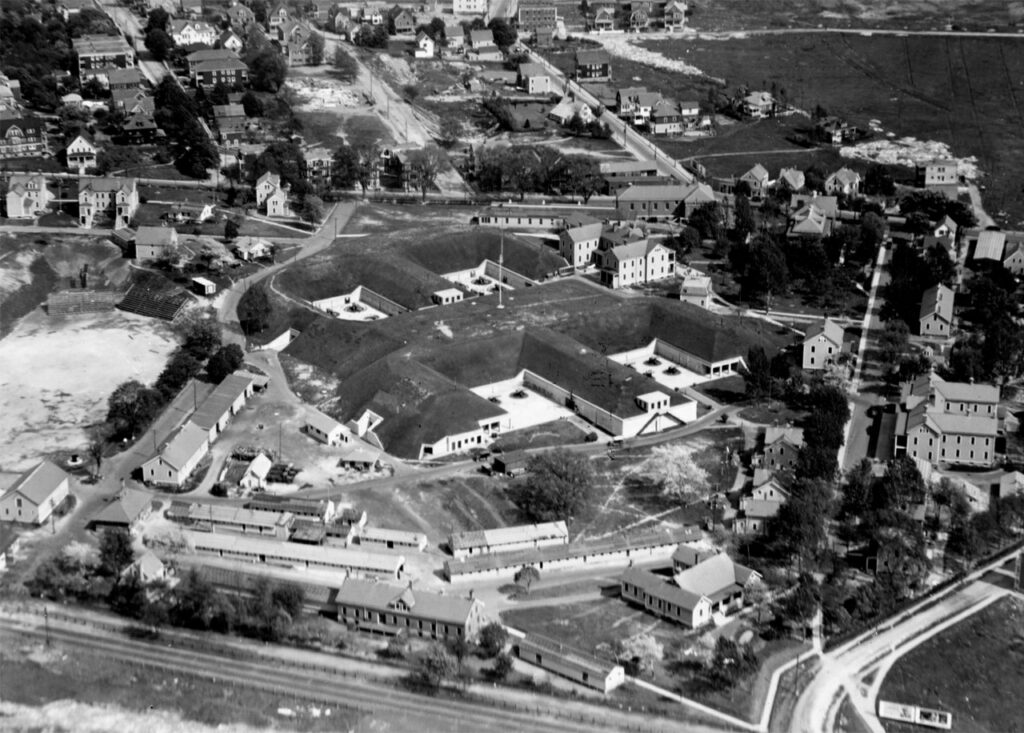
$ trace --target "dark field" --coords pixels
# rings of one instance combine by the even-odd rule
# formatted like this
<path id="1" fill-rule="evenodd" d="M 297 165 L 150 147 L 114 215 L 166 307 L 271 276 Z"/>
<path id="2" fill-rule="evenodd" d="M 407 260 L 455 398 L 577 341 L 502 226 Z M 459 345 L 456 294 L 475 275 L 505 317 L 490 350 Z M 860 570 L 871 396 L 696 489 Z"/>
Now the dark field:
<path id="1" fill-rule="evenodd" d="M 1018 598 L 1006 598 L 995 603 L 914 649 L 894 665 L 883 682 L 879 699 L 948 711 L 953 714 L 953 729 L 965 733 L 1020 730 L 1024 727 L 1024 712 L 1020 705 L 1019 694 L 1024 684 L 1024 604 Z M 913 726 L 886 721 L 885 729 L 893 733 L 921 729 Z"/>
<path id="2" fill-rule="evenodd" d="M 861 127 L 874 118 L 898 139 L 905 136 L 948 143 L 957 157 L 976 156 L 983 175 L 985 209 L 997 219 L 1014 225 L 1024 217 L 1020 172 L 1024 160 L 1024 39 L 872 36 L 849 34 L 761 36 L 743 40 L 713 41 L 653 41 L 644 45 L 669 57 L 683 57 L 709 75 L 726 79 L 729 92 L 744 83 L 753 88 L 770 88 L 774 82 L 798 108 L 810 111 L 819 105 Z M 641 74 L 648 86 L 678 98 L 706 99 L 710 81 L 665 72 L 615 59 L 619 80 Z M 730 127 L 723 137 L 738 137 L 733 141 L 672 145 L 672 152 L 682 157 L 701 154 L 794 147 L 760 123 L 743 125 L 753 135 L 747 148 L 742 147 L 746 134 L 738 135 Z M 780 158 L 765 156 L 774 171 Z M 794 127 L 802 123 L 796 118 L 790 118 Z"/>

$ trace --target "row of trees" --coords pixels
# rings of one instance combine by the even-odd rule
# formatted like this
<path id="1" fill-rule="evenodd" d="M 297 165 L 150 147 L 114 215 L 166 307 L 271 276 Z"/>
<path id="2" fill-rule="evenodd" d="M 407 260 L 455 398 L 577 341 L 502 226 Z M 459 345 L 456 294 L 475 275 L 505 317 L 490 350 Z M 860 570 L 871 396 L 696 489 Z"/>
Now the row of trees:
<path id="1" fill-rule="evenodd" d="M 536 146 L 528 147 L 515 146 L 511 147 L 489 147 L 480 149 L 475 156 L 475 174 L 478 185 L 482 191 L 517 191 L 523 199 L 527 192 L 581 196 L 585 202 L 593 195 L 601 191 L 604 185 L 597 163 L 591 157 L 580 155 L 567 155 L 547 146 Z"/>

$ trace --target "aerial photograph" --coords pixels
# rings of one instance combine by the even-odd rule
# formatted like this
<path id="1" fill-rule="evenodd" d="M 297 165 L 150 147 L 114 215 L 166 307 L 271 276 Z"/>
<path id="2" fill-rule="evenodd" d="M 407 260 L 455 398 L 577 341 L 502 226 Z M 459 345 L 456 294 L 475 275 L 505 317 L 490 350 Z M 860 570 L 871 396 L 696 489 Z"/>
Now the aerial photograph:
<path id="1" fill-rule="evenodd" d="M 19 733 L 405 733 L 1012 733 L 1024 720 L 1024 0 L 0 0 L 0 731 Z"/>

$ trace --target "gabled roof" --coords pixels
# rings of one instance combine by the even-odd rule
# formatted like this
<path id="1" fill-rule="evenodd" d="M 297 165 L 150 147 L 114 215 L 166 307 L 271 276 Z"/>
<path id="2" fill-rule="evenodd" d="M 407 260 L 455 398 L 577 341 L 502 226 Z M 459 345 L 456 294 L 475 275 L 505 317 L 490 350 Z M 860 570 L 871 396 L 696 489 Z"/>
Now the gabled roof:
<path id="1" fill-rule="evenodd" d="M 564 521 L 515 526 L 485 530 L 475 530 L 453 533 L 450 538 L 450 548 L 454 550 L 474 548 L 500 548 L 505 545 L 554 539 L 568 539 L 569 534 Z"/>
<path id="2" fill-rule="evenodd" d="M 189 421 L 183 425 L 176 431 L 160 453 L 160 457 L 164 462 L 176 469 L 182 469 L 199 451 L 208 440 L 209 435 L 208 430 L 204 429 Z"/>
<path id="3" fill-rule="evenodd" d="M 540 63 L 524 63 L 520 64 L 518 69 L 519 75 L 523 78 L 546 76 L 550 75 Z"/>
<path id="4" fill-rule="evenodd" d="M 620 577 L 620 582 L 629 584 L 639 588 L 647 594 L 674 606 L 690 611 L 696 608 L 702 601 L 709 602 L 710 600 L 705 594 L 681 587 L 650 571 L 636 567 L 630 567 Z"/>
<path id="5" fill-rule="evenodd" d="M 990 404 L 999 404 L 999 388 L 993 385 L 978 383 L 973 384 L 965 382 L 948 382 L 936 376 L 931 381 L 932 389 L 943 396 L 949 402 L 970 402 Z"/>
<path id="6" fill-rule="evenodd" d="M 151 505 L 152 497 L 144 492 L 129 488 L 125 488 L 101 510 L 93 516 L 92 521 L 98 524 L 109 524 L 130 526 L 136 522 L 139 518 Z"/>
<path id="7" fill-rule="evenodd" d="M 177 234 L 176 230 L 170 227 L 160 226 L 139 226 L 135 238 L 136 245 L 153 246 L 174 246 L 177 242 Z"/>
<path id="8" fill-rule="evenodd" d="M 860 174 L 846 167 L 843 167 L 833 173 L 828 178 L 828 180 L 836 180 L 845 185 L 853 185 L 859 183 L 861 179 Z"/>
<path id="9" fill-rule="evenodd" d="M 769 179 L 770 175 L 767 169 L 759 163 L 758 163 L 740 177 L 741 180 L 748 180 L 752 179 L 758 181 L 765 181 Z"/>
<path id="10" fill-rule="evenodd" d="M 236 104 L 216 105 L 213 106 L 213 110 L 215 118 L 238 117 L 245 117 L 244 105 L 235 103 Z"/>
<path id="11" fill-rule="evenodd" d="M 481 30 L 471 30 L 469 34 L 471 43 L 473 45 L 485 45 L 494 43 L 493 31 L 488 29 L 483 29 Z"/>
<path id="12" fill-rule="evenodd" d="M 758 575 L 755 571 L 735 562 L 724 553 L 719 553 L 676 575 L 675 582 L 682 589 L 694 595 L 701 595 L 715 601 L 734 592 L 745 584 L 752 575 Z"/>
<path id="13" fill-rule="evenodd" d="M 310 407 L 305 420 L 306 424 L 315 428 L 325 434 L 329 434 L 342 426 L 340 422 L 316 409 Z"/>
<path id="14" fill-rule="evenodd" d="M 831 342 L 840 348 L 843 346 L 844 328 L 830 318 L 826 318 L 822 321 L 813 323 L 807 330 L 804 340 L 805 343 L 822 335 Z"/>
<path id="15" fill-rule="evenodd" d="M 124 69 L 116 68 L 109 69 L 105 72 L 109 84 L 113 85 L 130 84 L 140 84 L 145 80 L 138 68 L 134 67 Z"/>
<path id="16" fill-rule="evenodd" d="M 34 505 L 41 505 L 49 498 L 61 483 L 69 478 L 65 472 L 49 460 L 43 460 L 33 468 L 22 474 L 14 484 L 4 493 L 4 497 L 17 494 Z"/>
<path id="17" fill-rule="evenodd" d="M 274 463 L 270 459 L 265 453 L 259 453 L 250 463 L 246 470 L 246 476 L 254 476 L 261 480 L 265 480 Z"/>
<path id="18" fill-rule="evenodd" d="M 1006 235 L 1003 231 L 989 230 L 984 230 L 979 233 L 973 257 L 976 260 L 988 259 L 996 261 L 1002 261 L 1003 257 L 1003 252 L 1006 241 Z"/>
<path id="19" fill-rule="evenodd" d="M 254 380 L 254 375 L 244 371 L 236 371 L 224 379 L 202 403 L 192 416 L 192 421 L 197 425 L 207 430 L 212 429 L 231 407 L 239 397 L 252 387 Z"/>
<path id="20" fill-rule="evenodd" d="M 803 445 L 804 439 L 804 432 L 802 428 L 770 426 L 765 429 L 765 436 L 764 443 L 766 447 L 781 441 L 785 442 L 795 447 L 799 447 Z"/>
<path id="21" fill-rule="evenodd" d="M 577 65 L 603 65 L 610 64 L 610 57 L 607 51 L 603 49 L 585 49 L 576 51 L 575 58 Z"/>
<path id="22" fill-rule="evenodd" d="M 198 62 L 195 67 L 197 72 L 213 71 L 220 70 L 248 70 L 247 65 L 237 58 L 227 58 L 223 59 L 215 59 Z"/>
<path id="23" fill-rule="evenodd" d="M 742 513 L 746 518 L 761 519 L 767 519 L 775 516 L 779 511 L 784 502 L 779 500 L 770 500 L 744 499 L 742 502 Z"/>
<path id="24" fill-rule="evenodd" d="M 189 54 L 186 58 L 190 64 L 197 64 L 201 62 L 212 61 L 219 61 L 238 60 L 237 54 L 229 49 L 200 49 Z"/>
<path id="25" fill-rule="evenodd" d="M 337 592 L 335 602 L 339 605 L 349 604 L 393 613 L 400 602 L 409 609 L 409 613 L 413 616 L 449 624 L 465 625 L 474 608 L 481 604 L 479 600 L 463 598 L 457 595 L 436 593 L 408 587 L 353 578 L 346 578 Z"/>
<path id="26" fill-rule="evenodd" d="M 784 182 L 793 190 L 798 190 L 804 187 L 805 183 L 805 177 L 803 172 L 798 169 L 792 168 L 782 168 L 779 173 L 778 182 Z"/>
<path id="27" fill-rule="evenodd" d="M 672 555 L 673 563 L 676 563 L 691 567 L 717 554 L 717 551 L 711 551 L 703 550 L 687 545 L 681 544 Z"/>
<path id="28" fill-rule="evenodd" d="M 257 179 L 257 186 L 258 186 L 264 183 L 268 183 L 275 187 L 280 187 L 281 183 L 280 175 L 267 171 Z"/>
<path id="29" fill-rule="evenodd" d="M 954 293 L 951 289 L 941 283 L 929 289 L 923 294 L 920 312 L 921 319 L 934 315 L 942 319 L 948 323 L 952 322 L 953 315 Z"/>
<path id="30" fill-rule="evenodd" d="M 576 243 L 583 241 L 595 239 L 600 237 L 603 227 L 601 222 L 592 223 L 566 229 L 564 233 L 571 242 Z"/>
<path id="31" fill-rule="evenodd" d="M 130 192 L 136 190 L 138 181 L 134 178 L 104 177 L 98 178 L 79 178 L 78 185 L 79 194 L 86 191 L 99 192 L 115 192 L 126 191 Z"/>

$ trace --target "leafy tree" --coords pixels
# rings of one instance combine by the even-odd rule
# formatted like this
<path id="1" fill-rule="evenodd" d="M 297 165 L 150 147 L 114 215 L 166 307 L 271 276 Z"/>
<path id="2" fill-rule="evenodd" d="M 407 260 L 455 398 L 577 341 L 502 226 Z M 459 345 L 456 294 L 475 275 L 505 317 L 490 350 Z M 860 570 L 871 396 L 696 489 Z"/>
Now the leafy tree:
<path id="1" fill-rule="evenodd" d="M 494 662 L 490 670 L 491 676 L 498 680 L 506 680 L 513 670 L 514 666 L 514 662 L 511 656 L 507 653 L 502 652 L 494 658 Z"/>
<path id="2" fill-rule="evenodd" d="M 254 90 L 276 93 L 283 84 L 287 74 L 287 64 L 281 54 L 271 48 L 266 48 L 253 57 L 248 63 L 249 69 L 249 81 Z"/>
<path id="3" fill-rule="evenodd" d="M 263 105 L 258 96 L 253 91 L 248 91 L 240 98 L 246 117 L 262 117 L 264 113 Z"/>
<path id="4" fill-rule="evenodd" d="M 762 399 L 768 394 L 771 387 L 772 381 L 770 362 L 762 346 L 753 346 L 749 349 L 746 362 L 747 368 L 741 372 L 745 382 L 746 395 L 752 399 Z"/>
<path id="5" fill-rule="evenodd" d="M 134 553 L 131 536 L 125 529 L 106 529 L 101 533 L 99 545 L 100 559 L 100 570 L 107 576 L 117 577 L 134 561 Z"/>
<path id="6" fill-rule="evenodd" d="M 437 146 L 430 145 L 421 149 L 411 151 L 408 157 L 409 163 L 419 182 L 423 200 L 425 200 L 427 192 L 433 186 L 440 171 L 443 157 Z"/>
<path id="7" fill-rule="evenodd" d="M 277 173 L 281 178 L 282 184 L 288 184 L 295 193 L 300 193 L 305 186 L 304 168 L 305 164 L 304 154 L 299 146 L 292 142 L 276 141 L 266 146 L 253 163 L 252 177 L 253 182 L 266 172 Z"/>
<path id="8" fill-rule="evenodd" d="M 674 247 L 678 256 L 684 256 L 700 247 L 701 239 L 699 232 L 693 226 L 682 226 L 674 242 Z"/>
<path id="9" fill-rule="evenodd" d="M 155 60 L 162 62 L 167 60 L 175 47 L 175 43 L 172 37 L 164 30 L 156 28 L 146 33 L 144 41 L 145 46 L 153 56 Z"/>
<path id="10" fill-rule="evenodd" d="M 109 145 L 97 153 L 97 169 L 99 173 L 105 175 L 117 171 L 124 171 L 139 166 L 142 161 L 142 157 L 137 148 L 133 146 Z"/>
<path id="11" fill-rule="evenodd" d="M 233 241 L 239 236 L 239 223 L 234 219 L 228 219 L 225 221 L 224 232 L 224 238 L 228 241 Z"/>
<path id="12" fill-rule="evenodd" d="M 447 147 L 452 147 L 458 142 L 462 133 L 462 121 L 458 118 L 452 115 L 448 115 L 441 118 L 439 125 L 439 141 Z"/>
<path id="13" fill-rule="evenodd" d="M 358 76 L 359 67 L 356 61 L 344 48 L 340 43 L 335 48 L 333 59 L 333 65 L 338 75 L 343 81 L 354 82 Z"/>
<path id="14" fill-rule="evenodd" d="M 89 110 L 81 107 L 63 105 L 57 109 L 58 121 L 62 134 L 66 141 L 70 142 L 73 138 L 81 132 L 88 132 L 89 125 L 92 119 Z"/>
<path id="15" fill-rule="evenodd" d="M 107 444 L 112 434 L 112 427 L 107 423 L 103 423 L 89 429 L 88 434 L 89 438 L 88 453 L 94 464 L 94 477 L 98 479 L 101 475 L 101 469 Z"/>
<path id="16" fill-rule="evenodd" d="M 689 218 L 689 225 L 698 231 L 702 239 L 708 239 L 717 240 L 722 235 L 724 224 L 724 218 L 721 208 L 717 202 L 710 202 L 697 207 Z"/>
<path id="17" fill-rule="evenodd" d="M 305 194 L 299 200 L 297 206 L 297 213 L 306 221 L 314 224 L 318 223 L 324 218 L 325 212 L 324 202 L 320 197 L 312 194 Z"/>
<path id="18" fill-rule="evenodd" d="M 540 581 L 540 574 L 536 567 L 531 565 L 527 565 L 517 571 L 514 577 L 514 582 L 524 588 L 528 591 L 532 584 Z"/>
<path id="19" fill-rule="evenodd" d="M 860 517 L 869 511 L 871 506 L 872 486 L 874 482 L 874 478 L 871 461 L 865 458 L 847 472 L 842 489 L 842 503 L 841 510 L 844 515 Z"/>
<path id="20" fill-rule="evenodd" d="M 174 353 L 157 380 L 155 387 L 161 394 L 165 400 L 169 399 L 179 392 L 188 382 L 202 371 L 203 365 L 188 349 L 179 349 Z"/>
<path id="21" fill-rule="evenodd" d="M 827 543 L 826 522 L 833 513 L 834 502 L 830 482 L 822 480 L 802 480 L 794 484 L 791 498 L 781 506 L 778 513 L 768 522 L 768 535 L 775 548 L 783 555 L 797 558 L 801 562 L 816 558 Z"/>
<path id="22" fill-rule="evenodd" d="M 177 321 L 176 328 L 183 341 L 183 348 L 200 360 L 204 361 L 221 346 L 222 340 L 221 326 L 216 319 L 216 314 L 210 310 L 193 310 L 190 315 Z"/>
<path id="23" fill-rule="evenodd" d="M 804 625 L 812 619 L 820 605 L 821 599 L 821 586 L 810 573 L 802 573 L 797 586 L 777 603 L 774 610 L 776 617 L 783 621 L 798 625 Z"/>
<path id="24" fill-rule="evenodd" d="M 213 142 L 200 130 L 198 135 L 193 137 L 176 163 L 176 167 L 184 174 L 197 179 L 206 179 L 209 170 L 218 167 L 220 162 L 220 154 Z"/>
<path id="25" fill-rule="evenodd" d="M 148 388 L 136 380 L 131 380 L 120 385 L 115 389 L 108 401 L 108 411 L 106 420 L 116 427 L 118 434 L 133 436 L 153 418 L 161 403 L 161 396 L 159 392 Z"/>
<path id="26" fill-rule="evenodd" d="M 882 479 L 874 485 L 872 496 L 872 506 L 877 511 L 888 512 L 908 505 L 912 503 L 920 503 L 924 498 L 926 490 L 924 480 L 913 459 L 904 455 L 890 461 Z"/>
<path id="27" fill-rule="evenodd" d="M 353 43 L 358 46 L 373 48 L 385 48 L 388 44 L 388 31 L 383 24 L 377 25 L 362 24 L 353 36 Z"/>
<path id="28" fill-rule="evenodd" d="M 238 315 L 241 328 L 246 335 L 250 335 L 263 332 L 269 324 L 272 311 L 270 300 L 265 288 L 262 284 L 258 284 L 245 291 L 239 302 L 238 309 Z"/>
<path id="29" fill-rule="evenodd" d="M 785 257 L 777 245 L 768 237 L 755 242 L 751 248 L 749 260 L 742 278 L 741 289 L 744 298 L 749 300 L 784 291 L 788 288 L 789 275 Z"/>
<path id="30" fill-rule="evenodd" d="M 457 661 L 442 644 L 436 643 L 429 647 L 426 651 L 418 656 L 415 671 L 415 678 L 425 687 L 436 690 L 446 681 L 454 678 L 457 671 Z"/>
<path id="31" fill-rule="evenodd" d="M 648 675 L 653 671 L 655 664 L 664 658 L 664 647 L 655 637 L 648 633 L 642 633 L 623 640 L 617 640 L 615 647 L 616 658 L 625 665 L 633 676 L 643 676 Z"/>
<path id="32" fill-rule="evenodd" d="M 222 346 L 211 356 L 207 365 L 207 374 L 213 383 L 219 383 L 224 379 L 242 366 L 244 359 L 244 355 L 241 348 L 237 344 L 231 343 Z"/>
<path id="33" fill-rule="evenodd" d="M 480 629 L 478 646 L 485 657 L 490 658 L 497 656 L 504 649 L 508 639 L 508 633 L 503 625 L 498 622 L 492 622 Z"/>
<path id="34" fill-rule="evenodd" d="M 892 175 L 886 166 L 879 164 L 872 164 L 867 170 L 865 176 L 865 194 L 870 195 L 893 196 L 895 193 L 895 183 Z"/>
<path id="35" fill-rule="evenodd" d="M 321 65 L 324 59 L 325 43 L 323 35 L 314 31 L 309 38 L 309 48 L 308 57 L 310 65 L 317 66 Z"/>
<path id="36" fill-rule="evenodd" d="M 115 581 L 108 598 L 108 602 L 112 610 L 121 615 L 133 618 L 141 618 L 148 604 L 147 591 L 139 579 L 135 574 L 130 574 Z"/>
<path id="37" fill-rule="evenodd" d="M 169 27 L 170 17 L 169 13 L 163 7 L 158 7 L 149 11 L 147 18 L 147 23 L 144 29 L 146 32 L 157 29 L 166 31 Z"/>
<path id="38" fill-rule="evenodd" d="M 521 510 L 534 521 L 551 521 L 564 520 L 568 522 L 586 507 L 592 486 L 592 470 L 587 458 L 562 448 L 531 456 L 528 465 L 528 476 L 525 483 L 517 493 L 517 502 Z"/>
<path id="39" fill-rule="evenodd" d="M 517 34 L 507 21 L 501 18 L 493 18 L 487 27 L 493 32 L 495 45 L 502 49 L 506 49 L 514 45 L 517 39 Z"/>
<path id="40" fill-rule="evenodd" d="M 743 240 L 755 230 L 756 223 L 751 205 L 748 197 L 737 195 L 735 202 L 733 234 L 737 240 Z"/>
<path id="41" fill-rule="evenodd" d="M 349 189 L 356 185 L 359 180 L 359 156 L 355 149 L 349 144 L 341 144 L 332 156 L 331 181 L 333 187 L 341 189 Z"/>
<path id="42" fill-rule="evenodd" d="M 643 465 L 642 470 L 647 477 L 656 483 L 664 494 L 686 500 L 692 500 L 704 494 L 708 486 L 708 474 L 696 464 L 689 452 L 679 450 L 676 445 L 654 446 L 650 457 Z"/>
<path id="43" fill-rule="evenodd" d="M 752 673 L 757 669 L 759 662 L 756 654 L 749 645 L 742 645 L 722 635 L 717 640 L 713 657 L 705 669 L 703 674 L 706 681 L 711 687 L 718 689 L 729 689 L 742 679 Z"/>

